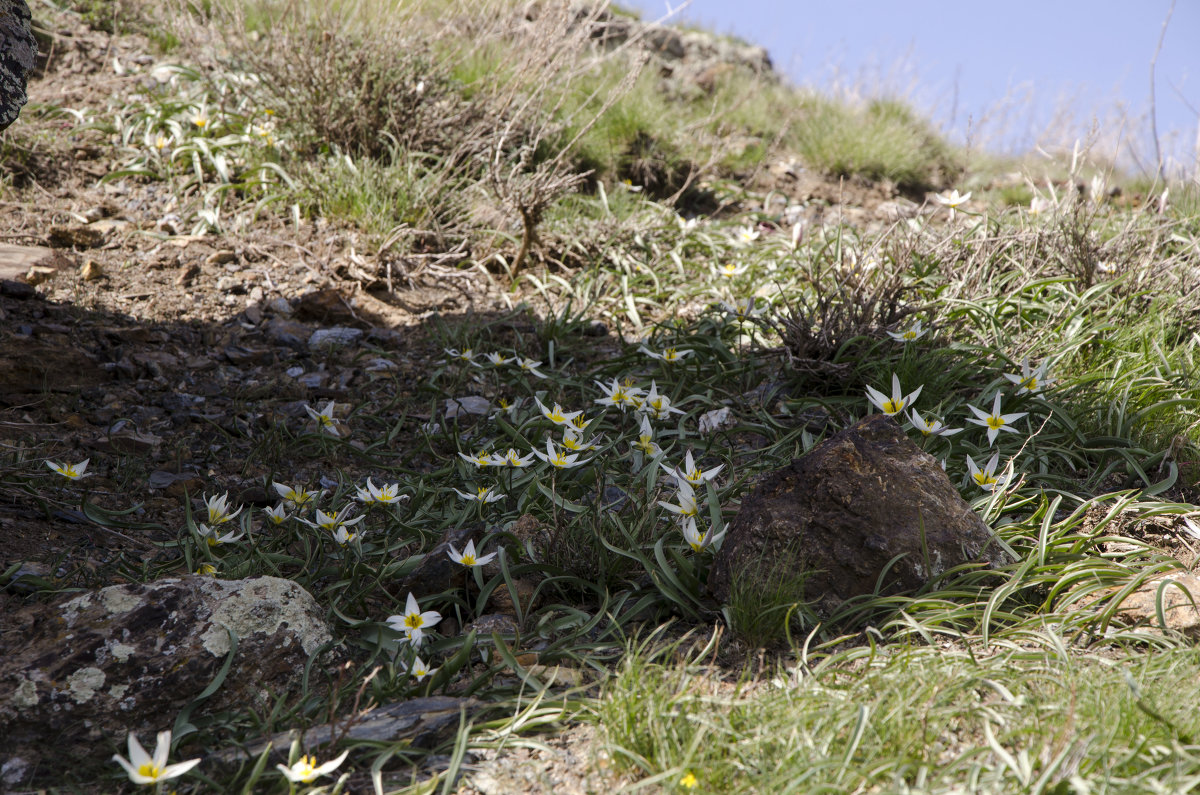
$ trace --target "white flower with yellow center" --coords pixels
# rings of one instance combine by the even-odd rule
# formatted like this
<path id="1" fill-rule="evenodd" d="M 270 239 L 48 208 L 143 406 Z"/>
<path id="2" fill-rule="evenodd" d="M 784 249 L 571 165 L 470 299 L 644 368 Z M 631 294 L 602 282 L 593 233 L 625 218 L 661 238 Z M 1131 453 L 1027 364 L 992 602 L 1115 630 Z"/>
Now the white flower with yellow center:
<path id="1" fill-rule="evenodd" d="M 685 540 L 694 552 L 701 552 L 723 537 L 725 530 L 715 536 L 711 525 L 703 535 L 698 530 L 696 518 L 688 515 L 683 521 L 681 528 Z"/>
<path id="2" fill-rule="evenodd" d="M 760 232 L 752 225 L 739 227 L 734 236 L 734 240 L 735 244 L 744 246 L 752 243 L 760 237 Z"/>
<path id="3" fill-rule="evenodd" d="M 998 453 L 994 453 L 982 470 L 975 463 L 969 454 L 966 459 L 971 479 L 982 489 L 989 492 L 1004 485 L 1007 480 L 1007 475 L 995 475 L 998 462 Z"/>
<path id="4" fill-rule="evenodd" d="M 478 487 L 475 493 L 463 491 L 456 488 L 453 489 L 461 499 L 468 501 L 474 501 L 486 504 L 498 501 L 504 498 L 504 494 L 495 492 L 491 487 Z"/>
<path id="5" fill-rule="evenodd" d="M 335 514 L 330 514 L 318 509 L 316 513 L 316 521 L 300 520 L 311 527 L 334 533 L 341 527 L 350 527 L 362 521 L 366 517 L 361 515 L 352 519 L 347 518 L 354 506 L 346 506 Z"/>
<path id="6" fill-rule="evenodd" d="M 171 731 L 164 731 L 157 734 L 157 742 L 153 756 L 147 753 L 134 734 L 129 732 L 128 739 L 129 760 L 117 754 L 111 757 L 125 769 L 131 781 L 136 784 L 154 784 L 183 775 L 201 762 L 198 758 L 174 764 L 167 764 L 171 741 Z"/>
<path id="7" fill-rule="evenodd" d="M 599 381 L 594 382 L 605 392 L 604 397 L 594 400 L 595 404 L 618 407 L 623 413 L 627 407 L 632 406 L 636 408 L 641 403 L 642 391 L 628 384 L 621 384 L 614 378 L 608 387 Z"/>
<path id="8" fill-rule="evenodd" d="M 573 452 L 583 452 L 588 450 L 595 449 L 599 441 L 599 437 L 594 437 L 585 442 L 581 433 L 577 431 L 572 427 L 564 427 L 562 446 L 567 449 Z"/>
<path id="9" fill-rule="evenodd" d="M 404 632 L 404 637 L 400 641 L 409 643 L 415 648 L 419 648 L 427 631 L 441 620 L 441 614 L 435 611 L 428 611 L 422 612 L 413 594 L 409 592 L 404 614 L 390 616 L 385 622 L 394 630 Z"/>
<path id="10" fill-rule="evenodd" d="M 473 455 L 460 452 L 459 456 L 464 460 L 479 468 L 494 464 L 493 456 L 482 450 Z"/>
<path id="11" fill-rule="evenodd" d="M 373 485 L 370 477 L 368 477 L 367 484 L 363 487 L 356 487 L 356 499 L 368 506 L 375 503 L 375 497 L 373 493 Z"/>
<path id="12" fill-rule="evenodd" d="M 66 478 L 73 480 L 78 480 L 87 476 L 86 470 L 91 458 L 84 460 L 77 464 L 60 463 L 48 461 L 45 462 L 48 468 Z"/>
<path id="13" fill-rule="evenodd" d="M 421 681 L 435 673 L 438 669 L 429 667 L 419 656 L 415 656 L 411 665 L 400 664 L 401 671 L 412 675 L 417 681 Z"/>
<path id="14" fill-rule="evenodd" d="M 330 401 L 319 411 L 315 410 L 311 407 L 306 405 L 305 408 L 310 417 L 317 423 L 319 429 L 336 437 L 340 437 L 341 434 L 336 424 L 333 413 L 337 407 L 335 401 Z"/>
<path id="15" fill-rule="evenodd" d="M 579 460 L 579 454 L 567 454 L 556 449 L 552 440 L 547 439 L 546 444 L 547 453 L 543 454 L 537 450 L 532 451 L 537 457 L 557 468 L 572 468 L 586 463 L 592 459 Z"/>
<path id="16" fill-rule="evenodd" d="M 739 264 L 731 262 L 727 262 L 717 267 L 717 275 L 721 277 L 731 279 L 747 272 L 749 266 L 745 264 Z"/>
<path id="17" fill-rule="evenodd" d="M 677 503 L 670 503 L 663 501 L 657 502 L 661 507 L 684 518 L 698 516 L 698 507 L 694 488 L 685 480 L 677 480 L 678 491 L 677 496 Z"/>
<path id="18" fill-rule="evenodd" d="M 639 411 L 643 412 L 658 420 L 668 419 L 672 413 L 683 414 L 682 410 L 671 406 L 669 397 L 658 394 L 656 386 L 656 382 L 652 381 L 652 385 L 639 407 Z"/>
<path id="19" fill-rule="evenodd" d="M 384 484 L 376 488 L 368 477 L 368 489 L 375 502 L 379 504 L 392 504 L 407 501 L 409 497 L 399 493 L 399 483 Z"/>
<path id="20" fill-rule="evenodd" d="M 507 364 L 513 360 L 500 353 L 488 353 L 483 356 L 494 366 L 501 366 Z"/>
<path id="21" fill-rule="evenodd" d="M 514 448 L 509 448 L 504 454 L 493 455 L 489 460 L 489 463 L 495 466 L 506 466 L 514 468 L 522 468 L 528 466 L 535 457 L 533 451 L 523 456 L 518 453 Z"/>
<path id="22" fill-rule="evenodd" d="M 317 778 L 330 773 L 337 769 L 348 756 L 349 749 L 337 758 L 321 765 L 317 765 L 317 760 L 315 756 L 304 755 L 291 766 L 287 766 L 281 763 L 276 766 L 291 783 L 311 783 Z"/>
<path id="23" fill-rule="evenodd" d="M 230 521 L 240 513 L 243 508 L 239 507 L 231 513 L 227 502 L 228 492 L 219 496 L 207 497 L 205 499 L 207 511 L 208 523 L 215 525 L 222 524 Z"/>
<path id="24" fill-rule="evenodd" d="M 643 416 L 641 420 L 641 426 L 638 441 L 632 444 L 633 449 L 640 451 L 646 456 L 651 457 L 658 455 L 662 452 L 661 448 L 654 440 L 654 435 L 652 427 L 647 416 Z"/>
<path id="25" fill-rule="evenodd" d="M 961 195 L 956 189 L 947 194 L 945 193 L 935 194 L 934 199 L 940 204 L 949 208 L 950 212 L 950 220 L 954 219 L 956 210 L 963 204 L 971 198 L 971 191 Z"/>
<path id="26" fill-rule="evenodd" d="M 661 467 L 678 482 L 684 481 L 692 486 L 696 486 L 712 479 L 724 468 L 723 464 L 708 470 L 702 470 L 695 465 L 690 449 L 685 455 L 684 467 L 677 466 L 672 468 L 665 463 L 660 463 Z"/>
<path id="27" fill-rule="evenodd" d="M 275 525 L 280 525 L 289 518 L 286 508 L 287 504 L 281 502 L 275 506 L 264 511 L 269 521 Z"/>
<path id="28" fill-rule="evenodd" d="M 751 297 L 738 301 L 733 304 L 726 302 L 721 302 L 720 306 L 726 313 L 740 321 L 748 320 L 756 316 L 761 314 L 765 311 L 765 307 L 756 307 L 756 302 L 755 298 Z"/>
<path id="29" fill-rule="evenodd" d="M 244 536 L 244 532 L 240 532 L 230 531 L 221 536 L 215 528 L 211 528 L 205 524 L 200 524 L 197 528 L 198 535 L 211 547 L 216 547 L 226 543 L 232 543 L 238 541 Z"/>
<path id="30" fill-rule="evenodd" d="M 1045 388 L 1053 385 L 1053 381 L 1047 377 L 1048 361 L 1043 361 L 1036 371 L 1031 370 L 1027 359 L 1023 359 L 1021 365 L 1021 374 L 1004 373 L 1004 377 L 1018 387 L 1018 394 L 1038 394 Z"/>
<path id="31" fill-rule="evenodd" d="M 304 509 L 324 495 L 324 491 L 309 491 L 303 487 L 293 488 L 274 481 L 273 487 L 289 507 L 296 509 Z"/>
<path id="32" fill-rule="evenodd" d="M 889 417 L 899 413 L 916 400 L 924 386 L 922 385 L 908 395 L 903 395 L 897 375 L 893 373 L 892 380 L 892 395 L 890 399 L 885 395 L 877 390 L 867 386 L 868 401 Z"/>
<path id="33" fill-rule="evenodd" d="M 668 347 L 659 352 L 654 351 L 643 345 L 637 349 L 651 358 L 669 363 L 673 363 L 682 360 L 694 352 L 688 349 L 680 350 L 674 347 Z"/>
<path id="34" fill-rule="evenodd" d="M 520 369 L 533 375 L 538 378 L 547 378 L 547 376 L 536 368 L 541 366 L 542 362 L 526 358 L 517 357 L 516 363 Z"/>
<path id="35" fill-rule="evenodd" d="M 544 417 L 557 425 L 566 425 L 583 413 L 582 411 L 566 412 L 562 408 L 556 401 L 552 409 L 547 409 L 545 405 L 535 397 L 535 402 Z"/>
<path id="36" fill-rule="evenodd" d="M 941 421 L 936 419 L 928 419 L 924 418 L 914 410 L 910 410 L 909 417 L 914 427 L 925 436 L 937 435 L 938 436 L 949 436 L 960 432 L 964 429 L 958 428 L 946 428 Z"/>
<path id="37" fill-rule="evenodd" d="M 451 359 L 455 359 L 463 361 L 467 363 L 474 364 L 475 353 L 472 348 L 466 348 L 461 351 L 451 348 L 445 348 L 444 351 Z"/>
<path id="38" fill-rule="evenodd" d="M 1001 414 L 1001 394 L 996 392 L 991 414 L 968 404 L 969 409 L 976 415 L 976 419 L 967 418 L 968 422 L 989 428 L 987 435 L 989 446 L 993 444 L 1000 431 L 1015 433 L 1020 433 L 1010 424 L 1027 415 L 1027 412 L 1022 412 L 1007 414 Z"/>
<path id="39" fill-rule="evenodd" d="M 473 540 L 468 540 L 464 549 L 460 554 L 451 543 L 448 553 L 450 560 L 463 566 L 469 568 L 485 565 L 497 556 L 498 552 L 484 554 L 477 554 Z"/>
<path id="40" fill-rule="evenodd" d="M 901 342 L 911 342 L 923 336 L 927 333 L 928 329 L 923 328 L 919 318 L 914 325 L 902 332 L 886 332 L 895 340 Z"/>

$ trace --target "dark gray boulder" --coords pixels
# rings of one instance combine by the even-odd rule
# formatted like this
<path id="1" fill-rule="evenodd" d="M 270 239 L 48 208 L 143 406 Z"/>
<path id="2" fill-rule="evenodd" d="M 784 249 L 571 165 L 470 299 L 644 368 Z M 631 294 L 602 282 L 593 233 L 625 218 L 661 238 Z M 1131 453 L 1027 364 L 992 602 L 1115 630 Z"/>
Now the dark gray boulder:
<path id="1" fill-rule="evenodd" d="M 755 586 L 783 576 L 804 575 L 803 596 L 822 615 L 827 615 L 849 598 L 873 592 L 885 571 L 881 592 L 890 594 L 914 591 L 951 568 L 972 561 L 995 566 L 1005 562 L 1005 555 L 987 526 L 961 497 L 935 459 L 914 445 L 891 418 L 874 414 L 826 440 L 787 467 L 763 477 L 747 497 L 728 529 L 724 544 L 715 557 L 709 587 L 721 602 L 728 602 L 736 582 Z"/>
<path id="2" fill-rule="evenodd" d="M 30 12 L 25 0 L 0 0 L 0 132 L 14 122 L 27 100 L 26 89 L 28 76 L 34 67 L 37 54 L 37 43 L 32 33 Z"/>

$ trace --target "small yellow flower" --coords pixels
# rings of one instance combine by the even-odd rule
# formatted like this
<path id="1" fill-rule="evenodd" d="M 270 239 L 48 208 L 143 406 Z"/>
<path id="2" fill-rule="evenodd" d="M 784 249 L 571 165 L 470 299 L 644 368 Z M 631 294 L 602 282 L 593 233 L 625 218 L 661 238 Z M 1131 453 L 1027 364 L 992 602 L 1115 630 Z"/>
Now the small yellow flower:
<path id="1" fill-rule="evenodd" d="M 679 786 L 689 789 L 695 788 L 698 783 L 696 776 L 691 772 L 687 772 L 679 781 Z"/>

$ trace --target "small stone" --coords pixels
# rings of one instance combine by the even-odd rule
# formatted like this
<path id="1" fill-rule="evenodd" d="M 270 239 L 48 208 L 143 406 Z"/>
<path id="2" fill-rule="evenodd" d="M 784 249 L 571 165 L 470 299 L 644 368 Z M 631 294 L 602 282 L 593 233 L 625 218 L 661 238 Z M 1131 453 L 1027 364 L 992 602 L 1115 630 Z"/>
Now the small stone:
<path id="1" fill-rule="evenodd" d="M 175 284 L 180 287 L 190 286 L 193 282 L 200 274 L 201 270 L 199 265 L 194 263 L 180 268 L 175 280 Z"/>
<path id="2" fill-rule="evenodd" d="M 80 270 L 80 274 L 84 281 L 91 282 L 103 278 L 104 274 L 100 265 L 95 261 L 90 259 L 85 261 Z"/>
<path id="3" fill-rule="evenodd" d="M 94 222 L 85 227 L 90 231 L 101 234 L 101 242 L 111 234 L 124 231 L 130 226 L 130 222 L 118 219 L 105 218 Z"/>
<path id="4" fill-rule="evenodd" d="M 235 252 L 227 249 L 223 249 L 210 254 L 205 260 L 204 265 L 213 267 L 236 262 L 238 258 Z"/>
<path id="5" fill-rule="evenodd" d="M 258 303 L 250 303 L 244 311 L 244 316 L 246 321 L 254 325 L 260 324 L 263 318 L 262 311 Z"/>
<path id="6" fill-rule="evenodd" d="M 245 294 L 248 290 L 246 283 L 236 276 L 225 275 L 220 277 L 217 281 L 216 286 L 218 291 L 234 294 Z"/>
<path id="7" fill-rule="evenodd" d="M 43 266 L 32 266 L 25 275 L 24 279 L 30 286 L 37 286 L 53 278 L 58 272 L 55 268 Z"/>
<path id="8" fill-rule="evenodd" d="M 281 318 L 274 318 L 266 323 L 265 330 L 269 339 L 278 344 L 301 350 L 306 347 L 306 343 L 312 332 L 306 325 Z"/>
<path id="9" fill-rule="evenodd" d="M 445 398 L 445 415 L 448 420 L 465 415 L 485 415 L 491 410 L 491 404 L 487 399 L 479 396 L 467 396 L 459 398 Z"/>
<path id="10" fill-rule="evenodd" d="M 359 329 L 346 327 L 335 327 L 326 329 L 320 329 L 312 333 L 308 341 L 308 346 L 315 349 L 319 348 L 350 345 L 363 336 L 363 331 Z"/>
<path id="11" fill-rule="evenodd" d="M 273 298 L 267 303 L 267 307 L 273 312 L 280 315 L 287 316 L 291 315 L 293 311 L 290 302 L 285 298 L 278 296 Z"/>

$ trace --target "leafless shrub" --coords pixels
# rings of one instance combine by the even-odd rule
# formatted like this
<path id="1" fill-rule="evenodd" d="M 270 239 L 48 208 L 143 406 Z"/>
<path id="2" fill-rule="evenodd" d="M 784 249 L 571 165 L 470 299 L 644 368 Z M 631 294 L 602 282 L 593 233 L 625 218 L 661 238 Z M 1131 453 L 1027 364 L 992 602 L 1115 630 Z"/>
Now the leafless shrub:
<path id="1" fill-rule="evenodd" d="M 887 330 L 894 329 L 902 319 L 916 310 L 905 300 L 912 287 L 905 283 L 902 269 L 877 266 L 871 258 L 847 258 L 828 266 L 814 265 L 807 278 L 810 289 L 789 300 L 780 314 L 765 321 L 780 337 L 789 364 L 798 371 L 841 380 L 852 377 L 852 365 L 838 360 L 853 352 L 854 346 L 880 338 Z"/>

